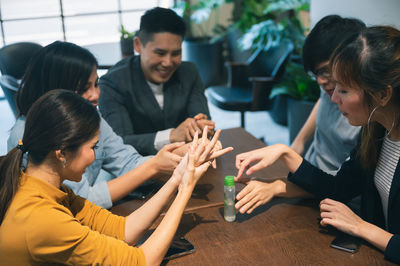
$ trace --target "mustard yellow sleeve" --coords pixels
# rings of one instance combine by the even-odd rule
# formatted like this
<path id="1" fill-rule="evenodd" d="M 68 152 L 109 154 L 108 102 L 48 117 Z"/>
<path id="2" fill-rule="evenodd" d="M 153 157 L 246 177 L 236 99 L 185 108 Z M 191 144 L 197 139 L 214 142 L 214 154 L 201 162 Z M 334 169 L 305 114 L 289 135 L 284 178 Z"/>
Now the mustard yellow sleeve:
<path id="1" fill-rule="evenodd" d="M 69 197 L 69 208 L 75 217 L 82 225 L 86 225 L 91 229 L 99 232 L 106 235 L 114 237 L 121 240 L 125 240 L 125 224 L 126 218 L 113 214 L 109 211 L 92 203 L 86 199 L 79 196 L 75 195 L 71 189 L 65 187 L 64 190 L 68 193 Z"/>
<path id="2" fill-rule="evenodd" d="M 34 260 L 39 262 L 54 263 L 59 263 L 71 265 L 86 265 L 90 264 L 103 265 L 145 265 L 145 258 L 141 248 L 133 247 L 118 239 L 100 233 L 92 230 L 87 226 L 82 225 L 79 221 L 72 216 L 68 209 L 61 205 L 55 204 L 52 205 L 47 202 L 42 203 L 38 202 L 25 224 L 26 226 L 26 240 L 28 250 Z"/>

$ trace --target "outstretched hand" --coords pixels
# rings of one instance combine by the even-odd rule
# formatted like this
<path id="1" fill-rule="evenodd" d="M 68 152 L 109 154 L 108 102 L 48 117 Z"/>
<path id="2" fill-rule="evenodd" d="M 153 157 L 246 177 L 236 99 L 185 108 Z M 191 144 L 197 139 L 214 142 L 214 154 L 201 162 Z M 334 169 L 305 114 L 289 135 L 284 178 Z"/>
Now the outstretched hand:
<path id="1" fill-rule="evenodd" d="M 238 173 L 236 177 L 235 176 L 235 181 L 242 182 L 241 178 L 244 172 L 248 176 L 262 169 L 267 167 L 272 164 L 275 160 L 271 162 L 271 161 L 268 156 L 267 158 L 268 152 L 268 148 L 270 147 L 264 147 L 266 148 L 262 148 L 247 152 L 239 154 L 236 157 L 235 165 L 238 170 Z M 254 162 L 258 162 L 256 164 L 250 167 L 250 164 Z"/>
<path id="2" fill-rule="evenodd" d="M 188 154 L 185 156 L 174 172 L 174 175 L 183 176 L 181 183 L 181 185 L 185 184 L 189 184 L 196 183 L 212 163 L 214 159 L 234 149 L 230 147 L 223 149 L 215 149 L 221 132 L 219 129 L 210 141 L 207 138 L 207 132 L 208 128 L 205 127 L 201 138 L 198 137 L 198 133 L 195 133 L 194 138 L 190 146 Z M 192 162 L 195 168 L 192 174 L 190 165 Z M 189 178 L 190 182 L 186 180 Z"/>

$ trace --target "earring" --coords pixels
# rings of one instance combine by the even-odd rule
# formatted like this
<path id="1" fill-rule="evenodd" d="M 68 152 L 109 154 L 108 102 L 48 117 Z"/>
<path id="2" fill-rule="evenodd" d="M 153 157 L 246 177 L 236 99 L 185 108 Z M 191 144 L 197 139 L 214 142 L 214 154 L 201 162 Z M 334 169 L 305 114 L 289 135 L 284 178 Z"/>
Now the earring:
<path id="1" fill-rule="evenodd" d="M 376 110 L 379 106 L 379 105 L 375 107 L 370 114 L 368 119 L 367 126 L 368 136 L 370 132 L 369 127 L 370 129 L 370 121 L 372 116 Z"/>
<path id="2" fill-rule="evenodd" d="M 66 164 L 66 160 L 65 157 L 62 163 L 63 168 L 65 168 Z"/>

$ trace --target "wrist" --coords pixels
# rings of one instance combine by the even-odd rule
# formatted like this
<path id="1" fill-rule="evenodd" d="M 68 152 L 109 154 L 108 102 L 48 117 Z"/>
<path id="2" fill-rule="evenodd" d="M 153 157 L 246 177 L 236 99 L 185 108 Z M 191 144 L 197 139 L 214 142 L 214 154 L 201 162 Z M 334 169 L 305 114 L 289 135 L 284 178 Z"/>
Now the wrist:
<path id="1" fill-rule="evenodd" d="M 196 184 L 186 184 L 188 183 L 183 184 L 181 183 L 179 187 L 179 193 L 183 194 L 187 194 L 191 195 L 192 191 L 193 192 L 195 185 Z"/>
<path id="2" fill-rule="evenodd" d="M 170 143 L 173 143 L 177 141 L 174 134 L 176 129 L 177 128 L 172 128 L 170 132 L 169 139 Z"/>
<path id="3" fill-rule="evenodd" d="M 276 180 L 272 183 L 273 187 L 274 196 L 280 196 L 286 193 L 286 184 L 283 180 L 277 179 L 279 180 Z"/>
<path id="4" fill-rule="evenodd" d="M 367 238 L 366 236 L 373 231 L 370 227 L 371 224 L 363 220 L 361 220 L 359 224 L 355 229 L 353 233 L 356 236 L 362 238 Z"/>
<path id="5" fill-rule="evenodd" d="M 168 183 L 169 183 L 176 188 L 178 188 L 181 182 L 181 176 L 180 176 L 174 172 L 171 176 L 167 182 Z"/>
<path id="6" fill-rule="evenodd" d="M 297 171 L 297 170 L 300 166 L 303 160 L 303 157 L 301 156 L 295 151 L 289 147 L 283 144 L 277 144 L 280 145 L 280 158 L 282 161 L 286 166 L 291 173 L 293 173 Z"/>
<path id="7" fill-rule="evenodd" d="M 162 172 L 161 169 L 160 165 L 158 164 L 158 160 L 157 155 L 147 160 L 144 164 L 148 165 L 147 166 L 147 168 L 146 168 L 150 175 L 153 176 L 158 174 Z"/>

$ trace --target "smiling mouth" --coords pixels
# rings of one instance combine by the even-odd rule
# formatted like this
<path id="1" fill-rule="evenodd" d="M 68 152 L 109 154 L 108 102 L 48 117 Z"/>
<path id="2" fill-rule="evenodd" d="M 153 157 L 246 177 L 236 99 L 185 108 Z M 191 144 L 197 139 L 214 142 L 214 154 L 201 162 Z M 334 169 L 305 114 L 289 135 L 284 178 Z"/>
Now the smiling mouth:
<path id="1" fill-rule="evenodd" d="M 334 89 L 329 89 L 331 90 L 325 90 L 328 95 L 331 96 L 333 95 L 334 91 Z"/>

